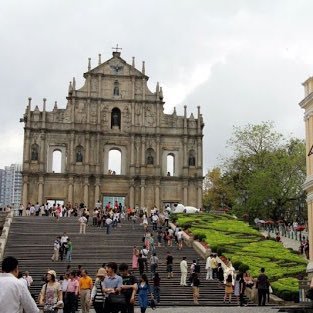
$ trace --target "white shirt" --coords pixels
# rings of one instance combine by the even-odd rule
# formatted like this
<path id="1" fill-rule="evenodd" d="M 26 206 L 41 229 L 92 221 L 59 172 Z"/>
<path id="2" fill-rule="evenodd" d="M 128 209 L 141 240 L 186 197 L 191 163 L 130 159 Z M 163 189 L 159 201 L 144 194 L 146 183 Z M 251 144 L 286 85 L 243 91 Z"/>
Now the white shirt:
<path id="1" fill-rule="evenodd" d="M 187 273 L 188 271 L 188 267 L 187 262 L 186 260 L 182 260 L 180 263 L 180 267 L 181 273 Z"/>
<path id="2" fill-rule="evenodd" d="M 87 221 L 86 217 L 82 216 L 79 218 L 79 222 L 84 224 L 88 222 Z"/>
<path id="3" fill-rule="evenodd" d="M 23 313 L 23 309 L 25 313 L 39 313 L 39 309 L 37 307 L 26 286 L 18 279 L 13 275 L 9 273 L 0 273 L 0 313 Z"/>
<path id="4" fill-rule="evenodd" d="M 61 238 L 61 244 L 66 243 L 67 243 L 68 236 L 67 235 L 63 235 Z"/>
<path id="5" fill-rule="evenodd" d="M 206 265 L 205 268 L 206 270 L 211 269 L 211 264 L 212 258 L 209 256 L 206 261 Z"/>
<path id="6" fill-rule="evenodd" d="M 27 282 L 29 288 L 33 282 L 33 280 L 31 276 L 29 275 L 27 276 L 23 276 L 23 277 Z"/>

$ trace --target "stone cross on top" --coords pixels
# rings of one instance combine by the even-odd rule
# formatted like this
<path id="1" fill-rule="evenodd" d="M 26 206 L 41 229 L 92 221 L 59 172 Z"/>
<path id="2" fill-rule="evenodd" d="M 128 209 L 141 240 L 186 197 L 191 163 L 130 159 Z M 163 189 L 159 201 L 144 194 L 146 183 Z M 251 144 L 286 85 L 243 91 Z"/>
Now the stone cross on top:
<path id="1" fill-rule="evenodd" d="M 120 52 L 117 50 L 122 50 L 122 48 L 119 48 L 117 43 L 116 47 L 112 47 L 112 49 L 115 49 L 115 52 Z"/>

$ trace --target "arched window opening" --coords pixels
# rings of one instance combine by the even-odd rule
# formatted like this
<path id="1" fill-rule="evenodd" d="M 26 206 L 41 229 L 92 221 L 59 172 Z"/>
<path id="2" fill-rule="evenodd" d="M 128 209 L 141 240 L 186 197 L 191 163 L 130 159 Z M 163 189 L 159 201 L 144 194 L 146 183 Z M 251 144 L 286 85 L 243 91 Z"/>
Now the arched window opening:
<path id="1" fill-rule="evenodd" d="M 38 161 L 39 157 L 39 148 L 38 144 L 33 144 L 31 148 L 31 160 L 34 161 Z"/>
<path id="2" fill-rule="evenodd" d="M 83 148 L 80 144 L 78 147 L 77 145 L 76 152 L 76 162 L 79 163 L 83 162 Z"/>
<path id="3" fill-rule="evenodd" d="M 175 158 L 173 154 L 168 154 L 167 157 L 167 176 L 173 176 L 175 172 Z"/>
<path id="4" fill-rule="evenodd" d="M 155 159 L 155 154 L 153 149 L 152 148 L 148 148 L 146 152 L 146 164 L 149 165 L 154 165 Z"/>
<path id="5" fill-rule="evenodd" d="M 121 122 L 121 111 L 117 108 L 113 108 L 111 114 L 111 128 L 116 127 L 120 128 Z"/>
<path id="6" fill-rule="evenodd" d="M 194 150 L 190 150 L 188 160 L 188 165 L 191 166 L 195 166 L 196 164 L 195 154 Z"/>
<path id="7" fill-rule="evenodd" d="M 62 171 L 62 152 L 59 150 L 54 150 L 52 156 L 52 172 L 57 173 L 61 173 Z"/>
<path id="8" fill-rule="evenodd" d="M 119 83 L 120 82 L 116 81 L 114 83 L 113 95 L 115 96 L 119 96 Z"/>
<path id="9" fill-rule="evenodd" d="M 121 166 L 122 156 L 120 151 L 116 149 L 113 149 L 109 151 L 108 166 L 108 174 L 111 175 L 121 175 Z"/>

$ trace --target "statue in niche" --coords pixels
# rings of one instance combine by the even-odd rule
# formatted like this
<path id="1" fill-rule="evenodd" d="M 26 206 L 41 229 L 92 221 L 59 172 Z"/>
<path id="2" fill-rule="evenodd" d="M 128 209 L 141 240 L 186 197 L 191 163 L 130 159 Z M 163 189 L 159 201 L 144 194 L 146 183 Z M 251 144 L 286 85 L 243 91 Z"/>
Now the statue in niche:
<path id="1" fill-rule="evenodd" d="M 195 166 L 195 162 L 196 163 L 194 154 L 193 153 L 189 155 L 189 157 L 188 162 L 189 166 Z"/>
<path id="2" fill-rule="evenodd" d="M 31 160 L 34 161 L 38 161 L 39 157 L 39 151 L 38 151 L 39 149 L 37 144 L 35 144 L 32 146 L 31 153 Z"/>
<path id="3" fill-rule="evenodd" d="M 112 111 L 111 116 L 111 123 L 112 127 L 119 127 L 120 129 L 121 115 L 120 110 L 118 108 L 114 108 Z"/>
<path id="4" fill-rule="evenodd" d="M 154 163 L 154 159 L 152 155 L 151 156 L 151 152 L 150 151 L 147 157 L 147 165 L 153 165 Z"/>
<path id="5" fill-rule="evenodd" d="M 119 85 L 118 81 L 115 81 L 114 84 L 113 95 L 115 96 L 119 96 Z"/>
<path id="6" fill-rule="evenodd" d="M 119 116 L 117 112 L 114 112 L 112 116 L 113 121 L 112 125 L 115 126 L 119 126 Z"/>
<path id="7" fill-rule="evenodd" d="M 76 156 L 76 162 L 81 162 L 79 163 L 83 162 L 83 156 L 81 148 L 80 147 L 77 151 Z"/>

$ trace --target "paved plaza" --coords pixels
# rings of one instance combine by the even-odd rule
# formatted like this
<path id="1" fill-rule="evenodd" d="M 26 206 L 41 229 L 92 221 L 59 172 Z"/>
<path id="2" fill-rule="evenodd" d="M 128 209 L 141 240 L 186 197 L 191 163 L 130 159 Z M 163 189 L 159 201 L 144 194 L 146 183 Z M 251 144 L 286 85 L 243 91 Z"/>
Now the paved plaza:
<path id="1" fill-rule="evenodd" d="M 159 307 L 155 310 L 149 309 L 151 308 L 147 309 L 146 313 L 150 313 L 154 312 L 161 313 L 274 313 L 278 312 L 278 309 L 273 308 L 269 306 L 267 307 L 256 307 L 258 306 L 252 307 L 205 307 L 197 306 L 199 307 L 192 306 L 194 307 L 163 307 L 159 308 Z M 141 308 L 137 307 L 135 309 L 135 313 L 140 313 L 140 309 Z M 96 311 L 92 310 L 90 312 L 94 313 Z"/>

